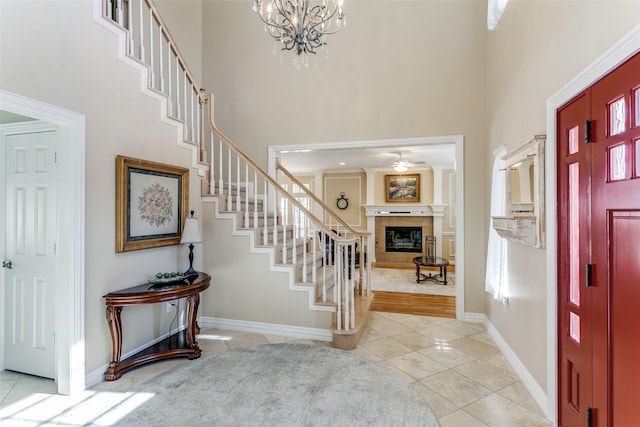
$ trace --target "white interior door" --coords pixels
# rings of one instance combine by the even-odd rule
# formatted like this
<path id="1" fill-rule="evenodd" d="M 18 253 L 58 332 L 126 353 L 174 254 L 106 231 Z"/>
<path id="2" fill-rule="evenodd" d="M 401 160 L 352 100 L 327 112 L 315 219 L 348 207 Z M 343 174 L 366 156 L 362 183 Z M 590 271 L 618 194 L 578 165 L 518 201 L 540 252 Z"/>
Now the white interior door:
<path id="1" fill-rule="evenodd" d="M 56 242 L 56 193 L 55 148 L 57 137 L 56 130 L 15 134 L 6 134 L 3 146 L 5 239 L 3 267 L 4 279 L 4 331 L 5 369 L 51 378 L 55 378 L 55 351 L 54 347 L 56 274 L 55 270 Z"/>

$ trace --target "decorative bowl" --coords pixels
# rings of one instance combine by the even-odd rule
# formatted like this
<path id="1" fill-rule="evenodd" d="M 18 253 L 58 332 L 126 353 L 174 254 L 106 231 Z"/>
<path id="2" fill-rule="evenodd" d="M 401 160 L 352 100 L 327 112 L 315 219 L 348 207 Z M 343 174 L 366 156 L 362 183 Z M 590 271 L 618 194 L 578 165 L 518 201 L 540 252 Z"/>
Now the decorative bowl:
<path id="1" fill-rule="evenodd" d="M 170 273 L 157 273 L 153 278 L 149 280 L 150 283 L 155 284 L 163 284 L 181 281 L 187 278 L 188 276 L 181 272 L 172 272 Z"/>

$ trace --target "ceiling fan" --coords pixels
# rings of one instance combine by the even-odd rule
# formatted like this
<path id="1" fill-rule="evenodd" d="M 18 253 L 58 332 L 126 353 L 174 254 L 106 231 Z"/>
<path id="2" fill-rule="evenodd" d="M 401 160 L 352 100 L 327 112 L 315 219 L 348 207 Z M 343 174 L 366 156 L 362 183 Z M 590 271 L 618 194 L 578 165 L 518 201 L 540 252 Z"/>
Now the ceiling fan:
<path id="1" fill-rule="evenodd" d="M 400 151 L 398 155 L 398 159 L 393 162 L 392 166 L 395 171 L 400 173 L 405 172 L 412 166 L 427 164 L 423 161 L 415 162 L 411 162 L 411 163 L 404 158 L 404 152 Z"/>

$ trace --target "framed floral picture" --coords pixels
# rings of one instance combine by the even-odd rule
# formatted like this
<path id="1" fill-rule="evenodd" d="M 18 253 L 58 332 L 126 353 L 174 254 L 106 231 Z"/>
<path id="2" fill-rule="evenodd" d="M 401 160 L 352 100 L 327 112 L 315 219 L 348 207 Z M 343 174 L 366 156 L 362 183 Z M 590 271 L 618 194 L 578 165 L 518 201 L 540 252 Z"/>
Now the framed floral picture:
<path id="1" fill-rule="evenodd" d="M 420 174 L 405 174 L 403 175 L 385 175 L 385 198 L 386 202 L 420 202 Z"/>
<path id="2" fill-rule="evenodd" d="M 175 245 L 180 242 L 182 230 L 187 216 L 188 206 L 189 170 L 185 168 L 117 155 L 116 162 L 116 252 L 124 252 L 163 246 Z"/>

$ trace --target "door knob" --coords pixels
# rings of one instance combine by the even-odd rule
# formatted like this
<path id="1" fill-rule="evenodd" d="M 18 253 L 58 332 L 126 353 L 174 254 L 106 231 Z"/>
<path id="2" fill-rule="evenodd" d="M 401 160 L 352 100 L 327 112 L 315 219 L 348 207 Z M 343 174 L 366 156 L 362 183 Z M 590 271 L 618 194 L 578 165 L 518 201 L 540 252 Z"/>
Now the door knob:
<path id="1" fill-rule="evenodd" d="M 12 261 L 8 260 L 3 260 L 2 265 L 3 268 L 12 269 Z"/>

